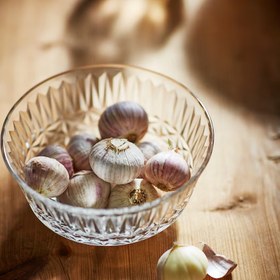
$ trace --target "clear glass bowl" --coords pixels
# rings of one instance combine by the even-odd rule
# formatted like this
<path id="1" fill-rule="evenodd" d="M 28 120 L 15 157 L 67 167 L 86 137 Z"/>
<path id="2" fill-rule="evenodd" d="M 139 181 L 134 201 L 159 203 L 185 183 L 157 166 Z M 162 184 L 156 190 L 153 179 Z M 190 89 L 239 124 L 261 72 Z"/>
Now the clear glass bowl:
<path id="1" fill-rule="evenodd" d="M 214 140 L 212 123 L 210 117 L 202 103 L 184 86 L 172 79 L 157 73 L 140 68 L 123 65 L 97 65 L 71 70 L 52 77 L 35 86 L 22 96 L 9 112 L 2 129 L 1 142 L 2 153 L 7 167 L 20 186 L 31 208 L 40 221 L 56 233 L 71 240 L 85 244 L 105 246 L 129 244 L 149 238 L 162 231 L 172 224 L 183 210 L 188 202 L 197 181 L 210 158 Z M 22 170 L 26 161 L 35 155 L 49 143 L 66 144 L 71 136 L 78 131 L 92 131 L 99 135 L 97 125 L 99 116 L 106 107 L 121 100 L 130 100 L 141 104 L 147 112 L 149 117 L 149 131 L 143 140 L 156 140 L 163 148 L 168 146 L 168 142 L 177 147 L 192 167 L 192 176 L 189 182 L 176 191 L 168 193 L 162 197 L 149 203 L 128 208 L 110 209 L 86 209 L 62 204 L 54 200 L 44 197 L 33 190 L 25 183 Z"/>

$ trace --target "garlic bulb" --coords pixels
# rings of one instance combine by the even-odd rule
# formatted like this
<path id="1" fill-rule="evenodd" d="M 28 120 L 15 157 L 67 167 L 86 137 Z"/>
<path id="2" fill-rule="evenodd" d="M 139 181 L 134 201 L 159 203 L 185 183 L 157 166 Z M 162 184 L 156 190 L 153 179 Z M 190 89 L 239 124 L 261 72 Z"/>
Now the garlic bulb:
<path id="1" fill-rule="evenodd" d="M 73 173 L 74 173 L 73 166 L 72 158 L 71 158 L 66 149 L 58 145 L 48 145 L 37 155 L 39 156 L 43 156 L 55 159 L 61 163 L 66 168 L 68 172 L 70 177 L 72 177 Z"/>
<path id="2" fill-rule="evenodd" d="M 134 144 L 130 142 L 125 139 L 118 139 L 111 138 L 102 140 L 93 146 L 92 150 L 89 156 L 89 160 L 91 167 L 95 174 L 103 180 L 110 183 L 115 184 L 125 184 L 130 182 L 134 179 L 139 175 L 144 164 L 144 157 L 142 153 L 138 147 Z"/>
<path id="3" fill-rule="evenodd" d="M 33 158 L 28 161 L 24 168 L 25 182 L 32 188 L 41 194 L 47 197 L 53 197 L 58 196 L 63 193 L 66 189 L 68 185 L 69 181 L 69 175 L 65 167 L 61 163 L 54 159 L 42 156 L 38 156 Z"/>
<path id="4" fill-rule="evenodd" d="M 60 202 L 75 206 L 83 207 L 88 208 L 105 208 L 107 205 L 110 192 L 111 188 L 110 184 L 97 177 L 92 171 L 82 171 L 75 174 L 71 179 L 69 185 L 67 189 L 58 199 Z"/>
<path id="5" fill-rule="evenodd" d="M 161 152 L 160 148 L 154 143 L 146 141 L 144 142 L 140 142 L 138 146 L 140 150 L 141 150 L 143 154 L 145 159 L 145 163 L 153 156 L 160 152 Z"/>
<path id="6" fill-rule="evenodd" d="M 158 279 L 161 280 L 202 280 L 205 278 L 208 264 L 208 261 L 205 255 L 201 250 L 196 247 L 192 246 L 184 246 L 175 244 L 172 248 L 164 253 L 160 258 L 157 265 L 157 269 Z"/>
<path id="7" fill-rule="evenodd" d="M 95 144 L 99 141 L 98 138 L 93 135 L 87 134 L 80 134 L 72 136 L 68 144 L 67 149 L 69 153 L 73 160 L 74 166 L 76 171 L 87 170 L 91 170 L 88 157 L 91 150 L 94 145 Z"/>
<path id="8" fill-rule="evenodd" d="M 157 154 L 148 160 L 145 166 L 145 178 L 158 188 L 164 191 L 172 191 L 180 187 L 190 179 L 190 171 L 189 167 L 187 163 L 181 155 L 174 151 L 170 150 L 171 151 L 161 152 Z"/>
<path id="9" fill-rule="evenodd" d="M 138 205 L 155 200 L 155 199 L 160 198 L 155 188 L 148 182 L 144 180 L 140 179 L 136 179 L 131 182 L 127 184 L 114 186 L 111 192 L 109 199 L 108 208 L 114 208 L 129 207 L 134 205 Z"/>
<path id="10" fill-rule="evenodd" d="M 100 133 L 102 138 L 107 138 L 111 137 L 115 138 L 119 137 L 128 139 L 131 142 L 138 142 L 144 136 L 147 131 L 148 127 L 148 116 L 143 107 L 138 104 L 134 102 L 128 101 L 124 101 L 122 102 L 118 102 L 111 106 L 107 107 L 100 117 L 98 125 Z"/>
<path id="11" fill-rule="evenodd" d="M 145 141 L 146 142 L 139 143 L 138 147 L 142 152 L 144 156 L 145 160 L 144 159 L 144 164 L 153 156 L 161 151 L 159 147 L 155 144 L 151 142 Z M 139 178 L 144 178 L 145 180 L 145 166 L 144 166 L 141 171 Z"/>

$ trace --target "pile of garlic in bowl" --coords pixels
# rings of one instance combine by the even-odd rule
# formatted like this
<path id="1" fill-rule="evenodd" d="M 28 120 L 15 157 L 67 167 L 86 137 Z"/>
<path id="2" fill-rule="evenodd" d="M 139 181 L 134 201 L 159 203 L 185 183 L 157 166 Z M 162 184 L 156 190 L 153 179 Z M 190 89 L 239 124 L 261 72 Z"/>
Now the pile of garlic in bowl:
<path id="1" fill-rule="evenodd" d="M 163 152 L 155 142 L 141 141 L 148 129 L 149 121 L 148 115 L 142 106 L 133 101 L 122 101 L 107 107 L 101 115 L 98 122 L 98 127 L 101 139 L 92 134 L 79 133 L 71 137 L 69 143 L 64 147 L 54 144 L 48 145 L 35 156 L 30 159 L 24 167 L 25 180 L 29 186 L 44 196 L 55 199 L 60 202 L 74 206 L 89 208 L 115 208 L 128 207 L 152 201 L 167 192 L 176 190 L 190 179 L 190 168 L 186 160 L 180 155 L 174 146 Z"/>
<path id="2" fill-rule="evenodd" d="M 109 65 L 105 64 L 82 67 L 57 74 L 34 86 L 17 101 L 8 114 L 3 125 L 1 136 L 1 149 L 6 166 L 20 187 L 33 212 L 40 221 L 57 234 L 76 242 L 98 246 L 113 246 L 129 244 L 152 237 L 170 226 L 184 210 L 202 173 L 211 157 L 214 140 L 213 125 L 210 117 L 203 104 L 187 87 L 164 75 L 142 68 L 125 65 Z"/>

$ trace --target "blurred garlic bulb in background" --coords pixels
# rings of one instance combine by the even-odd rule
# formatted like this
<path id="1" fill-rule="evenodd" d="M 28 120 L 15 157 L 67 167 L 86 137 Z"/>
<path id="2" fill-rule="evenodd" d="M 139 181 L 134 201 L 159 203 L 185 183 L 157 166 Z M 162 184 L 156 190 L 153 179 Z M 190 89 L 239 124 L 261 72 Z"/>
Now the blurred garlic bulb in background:
<path id="1" fill-rule="evenodd" d="M 183 19 L 184 9 L 183 0 L 178 0 L 174 1 L 168 0 L 100 0 L 91 1 L 85 0 L 79 3 L 69 19 L 65 43 L 69 47 L 74 66 L 92 63 L 128 62 L 127 60 L 137 54 L 142 53 L 152 48 L 161 47 L 162 45 Z"/>

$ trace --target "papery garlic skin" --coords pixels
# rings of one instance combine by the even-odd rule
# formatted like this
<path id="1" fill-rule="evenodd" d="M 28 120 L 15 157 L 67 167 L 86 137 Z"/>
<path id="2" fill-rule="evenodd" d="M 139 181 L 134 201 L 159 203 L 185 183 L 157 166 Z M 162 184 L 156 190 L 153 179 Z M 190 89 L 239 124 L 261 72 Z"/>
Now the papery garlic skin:
<path id="1" fill-rule="evenodd" d="M 112 184 L 125 184 L 130 182 L 134 179 L 139 175 L 144 164 L 144 157 L 142 153 L 138 147 L 134 144 L 125 139 L 108 138 L 101 141 L 94 145 L 89 156 L 90 165 L 95 174 L 103 180 Z"/>
<path id="2" fill-rule="evenodd" d="M 52 158 L 42 156 L 38 156 L 31 159 L 27 162 L 24 168 L 24 174 L 26 183 L 32 188 L 39 193 L 49 198 L 58 196 L 66 190 L 69 183 L 69 175 L 65 167 L 61 163 L 56 160 Z"/>
<path id="3" fill-rule="evenodd" d="M 161 152 L 157 154 L 148 160 L 145 166 L 145 178 L 158 188 L 164 191 L 171 191 L 175 190 L 180 187 L 190 179 L 190 169 L 187 162 L 185 160 L 181 155 L 174 151 L 170 150 L 171 151 Z"/>
<path id="4" fill-rule="evenodd" d="M 119 102 L 107 107 L 105 111 L 101 115 L 98 124 L 99 131 L 102 138 L 107 138 L 111 137 L 116 138 L 118 137 L 127 139 L 131 142 L 138 142 L 144 136 L 148 129 L 148 116 L 146 112 L 143 107 L 136 103 L 131 101 L 122 101 L 124 102 Z"/>
<path id="5" fill-rule="evenodd" d="M 150 202 L 160 197 L 155 188 L 148 182 L 144 180 L 140 179 L 136 179 L 131 182 L 127 184 L 121 185 L 117 185 L 112 188 L 111 193 L 109 199 L 108 208 L 114 208 L 129 207 L 146 203 L 146 202 Z"/>
<path id="6" fill-rule="evenodd" d="M 219 279 L 224 277 L 230 274 L 237 266 L 237 264 L 223 255 L 217 254 L 206 244 L 204 244 L 202 250 L 205 254 L 208 260 L 208 263 L 207 274 L 211 277 L 215 279 Z"/>
<path id="7" fill-rule="evenodd" d="M 69 142 L 67 146 L 67 149 L 69 153 L 73 160 L 75 171 L 90 170 L 91 170 L 91 168 L 89 162 L 89 155 L 92 148 L 99 140 L 98 138 L 93 135 L 84 133 L 82 134 L 78 134 L 71 137 Z"/>
<path id="8" fill-rule="evenodd" d="M 58 201 L 67 204 L 80 207 L 89 208 L 105 208 L 108 203 L 108 199 L 110 192 L 111 188 L 110 184 L 97 177 L 92 171 L 82 171 L 75 174 L 71 179 L 68 187 L 66 191 L 62 195 L 58 197 Z"/>
<path id="9" fill-rule="evenodd" d="M 49 145 L 39 152 L 38 156 L 43 156 L 55 159 L 61 163 L 66 168 L 71 178 L 74 172 L 73 166 L 73 162 L 71 157 L 65 148 L 58 145 Z"/>
<path id="10" fill-rule="evenodd" d="M 157 265 L 157 272 L 158 280 L 202 280 L 206 277 L 207 271 L 208 261 L 205 255 L 201 250 L 196 247 L 192 246 L 184 246 L 175 244 L 172 248 L 164 253 L 160 258 Z"/>

